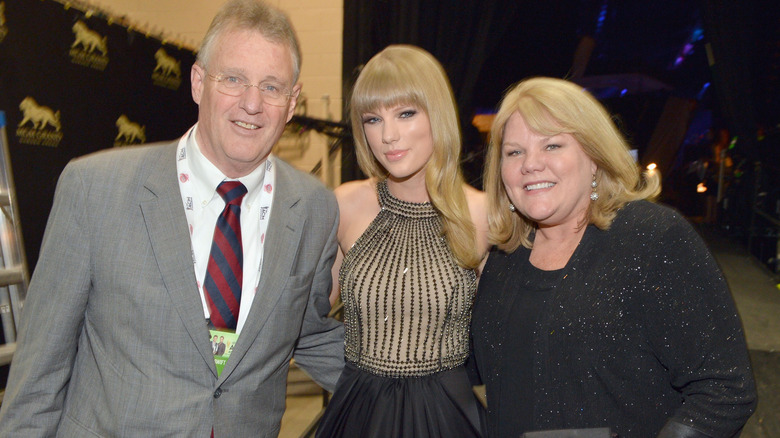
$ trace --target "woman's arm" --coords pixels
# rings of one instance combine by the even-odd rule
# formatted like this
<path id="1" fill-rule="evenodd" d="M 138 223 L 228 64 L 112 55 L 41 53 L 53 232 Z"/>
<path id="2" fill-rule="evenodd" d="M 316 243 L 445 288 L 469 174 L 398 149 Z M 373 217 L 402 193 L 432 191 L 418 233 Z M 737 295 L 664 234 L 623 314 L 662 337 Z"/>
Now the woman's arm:
<path id="1" fill-rule="evenodd" d="M 659 236 L 657 254 L 646 254 L 652 258 L 647 290 L 653 295 L 647 297 L 645 317 L 649 340 L 653 350 L 668 371 L 671 384 L 683 397 L 683 404 L 674 414 L 660 436 L 697 436 L 694 431 L 715 437 L 730 437 L 739 431 L 754 411 L 756 403 L 756 390 L 741 323 L 728 286 L 718 266 L 701 238 L 684 218 L 675 214 L 669 216 L 667 227 Z"/>

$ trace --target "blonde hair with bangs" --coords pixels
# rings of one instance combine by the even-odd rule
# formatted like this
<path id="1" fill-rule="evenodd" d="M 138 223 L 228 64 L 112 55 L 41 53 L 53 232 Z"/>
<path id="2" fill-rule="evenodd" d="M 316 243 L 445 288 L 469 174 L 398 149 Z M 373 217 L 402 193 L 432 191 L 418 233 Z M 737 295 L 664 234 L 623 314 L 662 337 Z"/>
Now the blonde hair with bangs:
<path id="1" fill-rule="evenodd" d="M 509 201 L 501 176 L 502 148 L 505 125 L 512 114 L 519 113 L 531 129 L 537 133 L 546 136 L 570 134 L 579 142 L 585 153 L 597 166 L 595 177 L 598 184 L 598 200 L 590 202 L 584 225 L 592 224 L 601 229 L 608 229 L 620 208 L 628 202 L 643 199 L 654 200 L 660 192 L 660 175 L 656 172 L 642 174 L 638 165 L 630 155 L 628 144 L 615 125 L 609 113 L 592 95 L 576 84 L 562 79 L 537 77 L 525 80 L 512 87 L 504 96 L 492 125 L 486 161 L 484 179 L 488 202 L 489 240 L 505 252 L 512 252 L 521 245 L 531 249 L 530 233 L 537 227 L 535 223 L 521 215 L 510 211 L 508 207 Z"/>
<path id="2" fill-rule="evenodd" d="M 358 164 L 366 175 L 383 180 L 388 174 L 374 156 L 367 141 L 363 125 L 363 114 L 382 108 L 387 108 L 399 105 L 411 105 L 425 112 L 430 122 L 433 143 L 433 153 L 425 168 L 426 187 L 432 204 L 441 215 L 443 233 L 458 264 L 465 268 L 472 269 L 477 267 L 481 261 L 476 249 L 476 231 L 471 218 L 463 186 L 465 182 L 460 170 L 461 136 L 455 101 L 446 73 L 440 63 L 429 53 L 415 46 L 403 45 L 391 45 L 374 56 L 363 68 L 353 88 L 350 103 L 350 115 Z"/>

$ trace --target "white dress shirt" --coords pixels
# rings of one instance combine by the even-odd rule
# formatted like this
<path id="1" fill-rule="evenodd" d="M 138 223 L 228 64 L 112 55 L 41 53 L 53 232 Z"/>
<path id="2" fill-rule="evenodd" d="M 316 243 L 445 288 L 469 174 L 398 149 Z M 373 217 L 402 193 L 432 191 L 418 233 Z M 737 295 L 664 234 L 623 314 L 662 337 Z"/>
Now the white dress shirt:
<path id="1" fill-rule="evenodd" d="M 197 124 L 180 140 L 178 154 L 184 146 L 187 159 L 177 160 L 180 187 L 185 205 L 190 232 L 195 272 L 205 317 L 209 317 L 210 313 L 202 287 L 206 272 L 216 222 L 226 203 L 216 191 L 217 186 L 224 180 L 232 180 L 225 175 L 201 153 L 195 134 Z M 240 218 L 241 226 L 243 254 L 243 284 L 236 333 L 240 333 L 256 293 L 261 271 L 262 253 L 263 243 L 261 239 L 261 216 L 265 203 L 270 208 L 270 195 L 262 196 L 266 167 L 264 162 L 248 175 L 237 179 L 247 187 L 247 193 L 242 201 Z"/>

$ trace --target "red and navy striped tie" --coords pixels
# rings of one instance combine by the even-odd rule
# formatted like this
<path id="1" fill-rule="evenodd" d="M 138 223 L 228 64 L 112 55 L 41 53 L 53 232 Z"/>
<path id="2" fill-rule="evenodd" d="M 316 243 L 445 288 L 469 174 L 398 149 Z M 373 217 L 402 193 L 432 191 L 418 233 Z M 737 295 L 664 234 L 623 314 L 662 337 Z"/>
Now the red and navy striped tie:
<path id="1" fill-rule="evenodd" d="M 248 189 L 239 181 L 224 181 L 217 187 L 217 191 L 226 203 L 224 210 L 218 218 L 214 232 L 212 245 L 203 287 L 210 312 L 211 321 L 215 328 L 235 330 L 238 318 L 243 276 L 243 258 L 240 221 L 240 208 L 241 202 Z"/>

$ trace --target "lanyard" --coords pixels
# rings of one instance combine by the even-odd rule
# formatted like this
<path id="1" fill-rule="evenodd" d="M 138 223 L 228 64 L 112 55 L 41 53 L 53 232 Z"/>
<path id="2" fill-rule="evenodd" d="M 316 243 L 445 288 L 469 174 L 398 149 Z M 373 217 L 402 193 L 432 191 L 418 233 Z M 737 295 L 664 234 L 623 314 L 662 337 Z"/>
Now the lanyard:
<path id="1" fill-rule="evenodd" d="M 244 220 L 245 211 L 242 206 L 242 228 L 256 224 L 255 240 L 246 241 L 246 232 L 243 244 L 244 248 L 251 248 L 257 251 L 253 254 L 256 259 L 258 267 L 254 281 L 245 281 L 242 290 L 241 308 L 237 329 L 240 331 L 258 287 L 263 265 L 264 244 L 271 212 L 275 182 L 275 165 L 273 157 L 269 156 L 263 164 L 265 171 L 263 180 L 255 190 L 261 190 L 251 210 L 249 221 Z M 182 137 L 177 148 L 177 169 L 179 177 L 179 184 L 186 217 L 191 237 L 195 235 L 196 200 L 197 196 L 194 183 L 187 183 L 193 181 L 193 176 L 187 156 L 187 143 L 192 140 L 194 145 L 194 138 L 190 139 L 192 130 Z M 193 264 L 196 275 L 198 288 L 206 317 L 208 317 L 208 310 L 202 285 L 205 274 L 205 265 L 208 260 L 208 252 L 196 256 L 194 241 L 193 246 Z M 197 226 L 213 230 L 216 222 L 206 223 L 201 222 Z M 251 279 L 250 270 L 244 268 L 245 280 Z M 252 259 L 245 254 L 244 259 Z"/>

